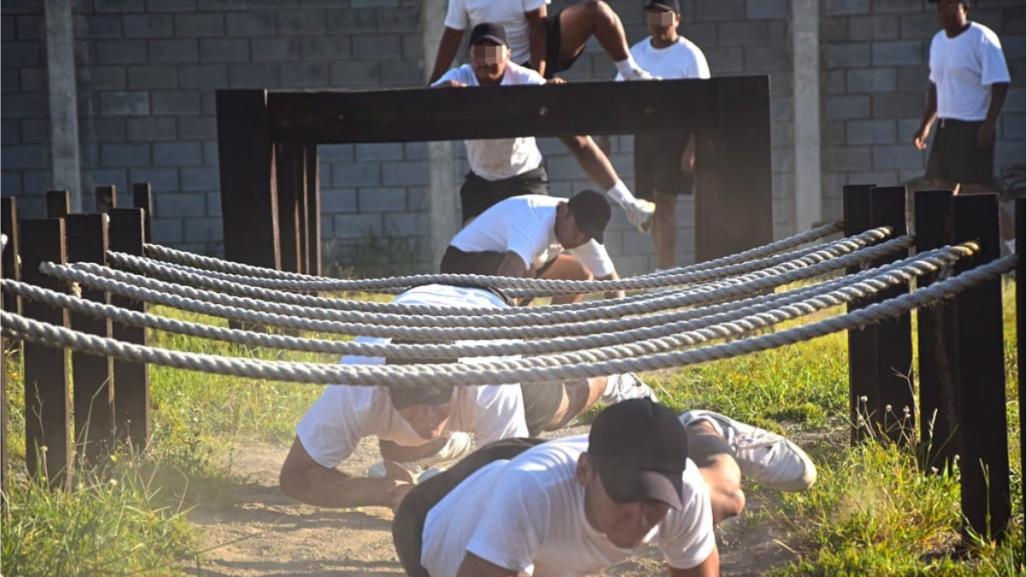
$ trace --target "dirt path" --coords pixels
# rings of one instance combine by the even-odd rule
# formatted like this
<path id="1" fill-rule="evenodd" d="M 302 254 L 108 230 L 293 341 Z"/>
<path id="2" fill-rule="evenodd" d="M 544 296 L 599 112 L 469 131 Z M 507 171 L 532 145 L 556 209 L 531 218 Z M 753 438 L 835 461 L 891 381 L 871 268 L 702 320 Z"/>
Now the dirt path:
<path id="1" fill-rule="evenodd" d="M 199 565 L 189 569 L 192 574 L 207 577 L 302 577 L 324 576 L 341 577 L 403 575 L 393 549 L 390 530 L 392 511 L 375 507 L 344 511 L 328 510 L 296 503 L 282 494 L 277 487 L 277 473 L 289 447 L 263 444 L 236 447 L 233 471 L 241 480 L 233 489 L 226 503 L 200 505 L 189 514 L 189 520 L 202 531 L 203 546 L 212 549 L 203 554 Z M 777 540 L 785 540 L 773 528 L 759 525 L 746 516 L 723 524 L 718 531 L 723 575 L 737 577 L 758 576 L 768 568 L 789 561 L 792 555 Z M 663 573 L 658 550 L 653 549 L 648 557 L 630 561 L 607 571 L 604 575 L 620 577 L 639 577 Z M 342 469 L 360 475 L 378 458 L 377 448 L 366 440 Z M 750 512 L 758 509 L 767 501 L 760 495 L 748 495 Z M 586 431 L 581 428 L 563 432 L 572 434 Z"/>

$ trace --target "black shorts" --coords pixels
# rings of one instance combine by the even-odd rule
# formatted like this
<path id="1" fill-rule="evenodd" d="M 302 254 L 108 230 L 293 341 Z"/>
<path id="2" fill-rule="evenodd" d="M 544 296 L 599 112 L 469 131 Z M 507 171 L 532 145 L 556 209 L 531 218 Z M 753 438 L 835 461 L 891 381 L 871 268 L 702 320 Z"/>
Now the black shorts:
<path id="1" fill-rule="evenodd" d="M 977 133 L 983 121 L 963 121 L 951 119 L 941 119 L 930 152 L 926 172 L 926 178 L 952 183 L 992 185 L 994 180 L 993 170 L 994 164 L 994 142 L 988 146 L 982 147 L 977 144 Z"/>
<path id="2" fill-rule="evenodd" d="M 466 252 L 450 245 L 446 250 L 442 258 L 439 269 L 441 274 L 474 274 L 495 276 L 507 253 L 495 251 Z M 534 272 L 534 277 L 539 279 L 553 264 L 558 257 L 553 257 Z"/>
<path id="3" fill-rule="evenodd" d="M 525 419 L 529 436 L 535 437 L 542 433 L 545 425 L 551 421 L 559 409 L 565 395 L 565 385 L 559 382 L 545 382 L 547 383 L 524 384 L 520 385 L 524 408 Z"/>
<path id="4" fill-rule="evenodd" d="M 547 16 L 546 70 L 544 76 L 547 80 L 552 78 L 558 73 L 570 69 L 584 50 L 583 48 L 578 54 L 573 56 L 570 61 L 561 66 L 560 61 L 560 51 L 561 37 L 560 18 L 561 10 Z M 529 61 L 522 64 L 524 67 L 532 68 L 532 63 Z"/>
<path id="5" fill-rule="evenodd" d="M 405 497 L 397 511 L 392 524 L 392 530 L 395 548 L 405 572 L 411 577 L 430 577 L 420 563 L 424 522 L 430 510 L 464 480 L 476 471 L 493 461 L 512 459 L 524 451 L 545 441 L 538 439 L 514 438 L 497 441 L 484 446 L 462 460 L 448 470 L 433 477 L 415 486 Z"/>
<path id="6" fill-rule="evenodd" d="M 636 188 L 634 194 L 638 197 L 651 200 L 656 191 L 668 194 L 691 194 L 693 190 L 693 175 L 681 173 L 681 159 L 690 137 L 690 133 L 674 132 L 649 132 L 636 134 L 634 147 Z"/>
<path id="7" fill-rule="evenodd" d="M 460 195 L 463 223 L 479 215 L 496 203 L 511 197 L 529 194 L 535 194 L 548 195 L 548 176 L 543 166 L 525 173 L 501 180 L 491 181 L 483 178 L 472 172 L 468 172 L 460 189 Z"/>

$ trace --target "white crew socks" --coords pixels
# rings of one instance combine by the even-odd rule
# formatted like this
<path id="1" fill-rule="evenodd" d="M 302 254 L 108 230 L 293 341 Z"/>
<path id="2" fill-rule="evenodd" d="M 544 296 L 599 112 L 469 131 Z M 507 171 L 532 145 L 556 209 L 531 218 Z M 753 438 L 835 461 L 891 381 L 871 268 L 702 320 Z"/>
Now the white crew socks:
<path id="1" fill-rule="evenodd" d="M 606 195 L 622 207 L 632 204 L 635 200 L 634 196 L 624 183 L 619 179 L 611 188 L 606 191 Z"/>
<path id="2" fill-rule="evenodd" d="M 622 78 L 628 79 L 634 77 L 634 71 L 638 70 L 641 68 L 630 54 L 629 54 L 627 58 L 619 61 L 615 61 L 615 65 Z"/>

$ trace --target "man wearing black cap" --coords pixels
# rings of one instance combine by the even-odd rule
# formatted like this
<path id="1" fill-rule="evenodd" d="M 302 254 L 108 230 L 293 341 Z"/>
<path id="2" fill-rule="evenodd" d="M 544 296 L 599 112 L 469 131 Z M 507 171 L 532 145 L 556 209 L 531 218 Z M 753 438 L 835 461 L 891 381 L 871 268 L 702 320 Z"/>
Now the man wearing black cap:
<path id="1" fill-rule="evenodd" d="M 534 138 L 530 137 L 465 141 L 470 170 L 466 176 L 460 192 L 463 222 L 467 222 L 498 201 L 515 195 L 548 193 L 548 176 L 542 164 L 543 159 Z M 545 84 L 546 80 L 535 71 L 510 61 L 510 51 L 504 29 L 496 24 L 484 22 L 473 27 L 469 45 L 469 63 L 448 71 L 431 86 L 448 87 Z M 621 180 L 607 157 L 589 136 L 565 136 L 559 138 L 570 150 L 585 173 L 606 191 L 608 196 L 624 209 L 629 221 L 642 232 L 647 232 L 653 216 L 654 203 L 636 198 Z"/>
<path id="2" fill-rule="evenodd" d="M 587 280 L 591 279 L 612 280 L 619 278 L 613 263 L 601 242 L 611 213 L 606 199 L 598 192 L 584 189 L 568 200 L 541 195 L 525 195 L 509 198 L 495 204 L 469 223 L 452 239 L 442 259 L 439 272 L 458 274 L 478 274 L 521 277 L 528 276 L 551 279 Z M 553 303 L 577 302 L 584 295 L 568 295 L 554 298 Z M 621 293 L 611 292 L 606 296 L 617 297 Z"/>

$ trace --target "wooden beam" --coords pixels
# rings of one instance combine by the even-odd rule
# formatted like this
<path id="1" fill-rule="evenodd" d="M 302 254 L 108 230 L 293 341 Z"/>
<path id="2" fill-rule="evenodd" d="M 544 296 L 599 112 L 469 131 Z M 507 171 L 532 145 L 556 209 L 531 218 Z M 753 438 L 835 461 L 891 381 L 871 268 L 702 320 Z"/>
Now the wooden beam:
<path id="1" fill-rule="evenodd" d="M 858 443 L 867 437 L 871 417 L 877 408 L 874 399 L 877 358 L 876 354 L 877 350 L 873 332 L 867 328 L 860 330 L 848 330 L 848 349 L 850 412 L 849 418 L 852 425 L 850 433 L 850 442 Z M 845 222 L 845 235 L 849 236 L 863 232 L 873 227 L 870 205 L 870 194 L 875 185 L 844 185 L 843 190 L 843 215 Z M 871 302 L 868 298 L 851 301 L 847 306 L 848 313 L 862 308 Z M 856 266 L 847 268 L 846 274 L 858 273 L 862 269 Z"/>
<path id="2" fill-rule="evenodd" d="M 68 370 L 66 350 L 25 341 L 23 354 L 24 364 L 26 465 L 30 475 L 43 475 L 52 487 L 69 487 L 73 452 L 70 444 L 71 422 L 71 405 L 67 378 Z M 41 262 L 65 263 L 66 256 L 63 218 L 21 220 L 20 226 L 22 237 L 23 282 L 62 292 L 66 290 L 64 283 L 39 272 L 38 268 Z M 23 303 L 23 313 L 26 317 L 54 325 L 67 326 L 66 310 L 26 299 Z"/>
<path id="3" fill-rule="evenodd" d="M 0 232 L 8 237 L 8 243 L 3 251 L 2 257 L 3 261 L 2 266 L 7 279 L 21 280 L 20 267 L 18 262 L 19 248 L 19 240 L 16 197 L 1 197 L 0 204 L 2 215 L 0 222 Z M 21 313 L 20 299 L 12 294 L 3 293 L 3 309 L 10 312 Z M 12 347 L 16 347 L 19 341 L 12 339 L 8 341 Z"/>
<path id="4" fill-rule="evenodd" d="M 95 204 L 96 212 L 103 214 L 112 209 L 117 207 L 117 198 L 116 187 L 112 185 L 95 186 Z"/>
<path id="5" fill-rule="evenodd" d="M 7 444 L 10 439 L 8 425 L 7 379 L 6 364 L 8 340 L 5 336 L 0 335 L 0 491 L 7 495 L 9 474 L 7 451 Z M 0 279 L 4 278 L 4 274 L 7 270 L 6 258 L 0 260 Z M 6 510 L 6 499 L 0 499 L 0 510 Z M 7 311 L 6 302 L 0 298 L 0 309 Z M 4 208 L 8 207 L 5 202 Z"/>
<path id="6" fill-rule="evenodd" d="M 152 233 L 153 197 L 150 183 L 145 182 L 132 183 L 133 207 L 144 210 L 145 241 L 148 243 L 152 243 Z"/>
<path id="7" fill-rule="evenodd" d="M 300 264 L 302 251 L 301 246 L 301 206 L 306 188 L 305 170 L 306 166 L 304 151 L 306 146 L 296 144 L 278 144 L 275 148 L 276 152 L 277 196 L 280 247 L 281 269 L 292 272 L 301 272 Z"/>
<path id="8" fill-rule="evenodd" d="M 566 134 L 614 134 L 659 129 L 713 129 L 716 119 L 718 84 L 735 85 L 735 78 L 718 78 L 711 80 L 666 80 L 658 82 L 578 82 L 560 85 L 481 87 L 470 89 L 434 89 L 426 88 L 368 91 L 271 92 L 267 100 L 271 115 L 271 134 L 274 141 L 308 143 L 399 142 L 511 137 L 520 135 L 555 136 Z M 738 95 L 742 99 L 752 95 Z"/>
<path id="9" fill-rule="evenodd" d="M 306 216 L 307 223 L 306 228 L 306 237 L 307 247 L 305 253 L 307 258 L 306 273 L 313 275 L 321 275 L 321 220 L 320 205 L 319 160 L 317 145 L 308 145 L 306 155 L 306 189 L 305 194 Z"/>
<path id="10" fill-rule="evenodd" d="M 70 193 L 66 190 L 46 190 L 46 214 L 48 218 L 62 218 L 66 216 L 70 213 Z"/>
<path id="11" fill-rule="evenodd" d="M 263 90 L 217 90 L 216 95 L 222 214 L 225 256 L 229 260 L 276 269 L 280 269 L 279 234 L 274 152 L 267 106 L 267 92 Z"/>
<path id="12" fill-rule="evenodd" d="M 150 412 L 148 370 L 145 363 L 116 360 L 114 364 L 115 392 L 115 417 L 119 436 L 126 439 L 138 449 L 143 450 L 148 442 L 150 430 Z M 109 250 L 143 256 L 144 233 L 143 209 L 116 209 L 109 210 Z M 114 323 L 112 327 L 113 339 L 145 346 L 147 342 L 145 329 Z M 111 296 L 111 305 L 141 312 L 145 311 L 144 303 L 123 297 Z"/>

